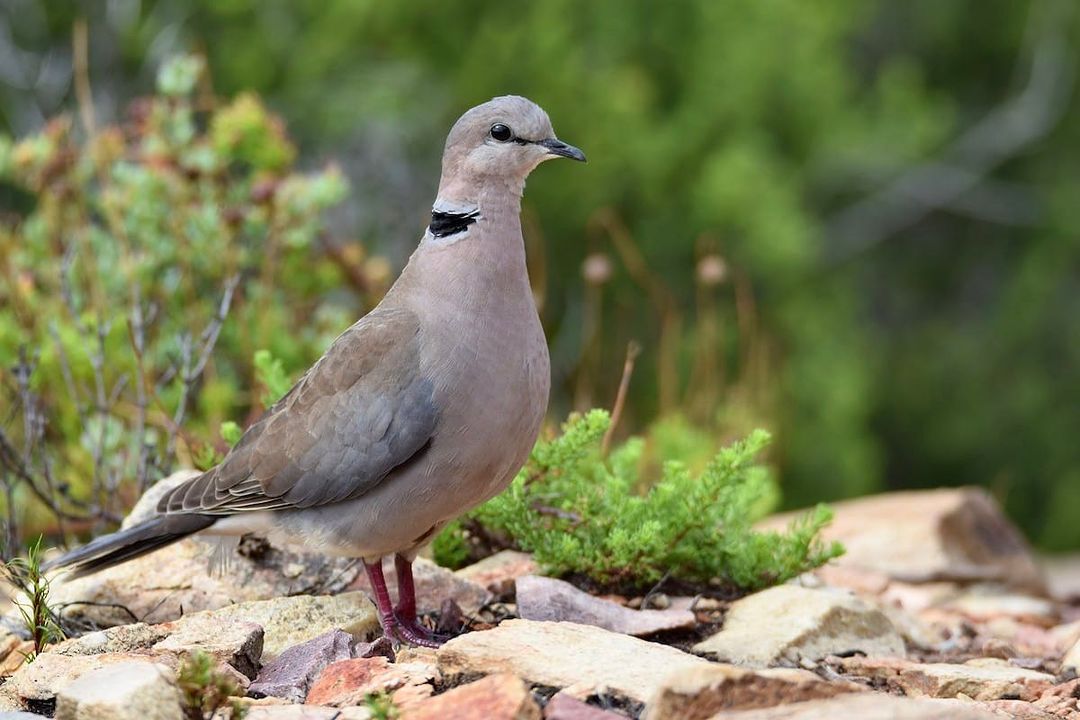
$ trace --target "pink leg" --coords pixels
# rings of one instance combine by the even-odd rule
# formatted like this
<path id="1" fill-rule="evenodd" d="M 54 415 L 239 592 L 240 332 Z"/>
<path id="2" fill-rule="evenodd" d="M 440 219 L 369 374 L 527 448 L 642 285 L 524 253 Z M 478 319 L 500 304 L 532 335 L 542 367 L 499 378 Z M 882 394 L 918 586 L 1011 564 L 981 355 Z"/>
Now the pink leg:
<path id="1" fill-rule="evenodd" d="M 397 636 L 397 622 L 386 585 L 382 567 L 381 558 L 373 563 L 363 562 L 370 583 L 372 588 L 379 618 L 385 636 L 392 638 Z"/>
<path id="2" fill-rule="evenodd" d="M 397 625 L 400 630 L 402 638 L 414 644 L 429 647 L 439 647 L 446 639 L 440 637 L 419 623 L 416 614 L 416 603 L 415 590 L 411 562 L 400 555 L 395 555 L 395 564 L 398 586 L 398 603 L 393 611 Z"/>

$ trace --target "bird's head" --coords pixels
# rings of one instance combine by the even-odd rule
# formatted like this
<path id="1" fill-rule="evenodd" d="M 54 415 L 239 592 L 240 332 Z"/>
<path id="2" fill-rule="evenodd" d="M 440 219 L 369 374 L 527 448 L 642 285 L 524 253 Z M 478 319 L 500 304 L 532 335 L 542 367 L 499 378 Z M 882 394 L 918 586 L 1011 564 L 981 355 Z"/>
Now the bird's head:
<path id="1" fill-rule="evenodd" d="M 442 185 L 444 190 L 449 185 L 507 185 L 520 191 L 528 174 L 543 161 L 559 157 L 585 162 L 585 156 L 580 150 L 557 139 L 546 112 L 532 101 L 520 96 L 502 96 L 470 109 L 455 123 L 448 136 L 443 157 Z"/>

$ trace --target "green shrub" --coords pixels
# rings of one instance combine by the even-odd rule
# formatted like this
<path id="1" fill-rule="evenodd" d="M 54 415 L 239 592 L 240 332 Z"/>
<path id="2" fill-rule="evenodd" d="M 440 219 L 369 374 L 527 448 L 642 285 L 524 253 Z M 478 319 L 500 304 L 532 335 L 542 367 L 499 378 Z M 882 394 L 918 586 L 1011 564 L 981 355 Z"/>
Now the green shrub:
<path id="1" fill-rule="evenodd" d="M 640 473 L 647 442 L 633 437 L 603 458 L 599 446 L 610 421 L 607 412 L 596 410 L 568 421 L 560 437 L 538 443 L 529 460 L 507 490 L 443 531 L 435 542 L 436 561 L 457 566 L 470 557 L 470 546 L 478 543 L 515 546 L 533 553 L 546 572 L 556 575 L 584 575 L 600 585 L 644 587 L 665 578 L 748 591 L 781 582 L 835 558 L 843 551 L 838 544 L 824 545 L 818 534 L 832 516 L 823 505 L 793 524 L 785 534 L 755 531 L 752 524 L 770 510 L 776 499 L 776 488 L 767 468 L 752 462 L 769 441 L 768 433 L 760 430 L 720 451 L 696 474 L 679 460 L 664 461 L 660 478 L 649 486 Z"/>
<path id="2" fill-rule="evenodd" d="M 24 557 L 16 557 L 0 566 L 0 572 L 7 583 L 17 591 L 12 603 L 18 610 L 23 626 L 33 643 L 33 648 L 25 658 L 27 662 L 32 662 L 47 646 L 65 639 L 57 614 L 49 604 L 50 583 L 41 571 L 41 537 L 30 544 Z"/>
<path id="3" fill-rule="evenodd" d="M 170 471 L 175 462 L 204 468 L 217 462 L 249 419 L 282 392 L 290 374 L 307 367 L 380 291 L 377 282 L 358 298 L 339 289 L 363 273 L 364 252 L 356 243 L 331 246 L 321 240 L 323 212 L 343 199 L 348 186 L 333 165 L 307 175 L 293 172 L 294 149 L 281 124 L 252 93 L 227 102 L 210 96 L 202 81 L 203 61 L 182 56 L 165 64 L 158 77 L 158 95 L 133 103 L 126 126 L 102 128 L 87 136 L 66 116 L 52 120 L 39 134 L 13 143 L 0 137 L 0 187 L 19 189 L 19 211 L 0 214 L 0 372 L 0 482 L 9 542 L 36 529 L 65 531 L 56 519 L 116 520 L 144 487 Z"/>
<path id="4" fill-rule="evenodd" d="M 219 669 L 215 660 L 209 653 L 200 650 L 188 655 L 181 664 L 177 674 L 177 684 L 181 697 L 181 709 L 185 720 L 211 720 L 222 717 L 222 711 L 228 708 L 230 720 L 242 720 L 246 713 L 246 709 L 236 698 L 244 696 L 244 690 L 227 674 Z"/>

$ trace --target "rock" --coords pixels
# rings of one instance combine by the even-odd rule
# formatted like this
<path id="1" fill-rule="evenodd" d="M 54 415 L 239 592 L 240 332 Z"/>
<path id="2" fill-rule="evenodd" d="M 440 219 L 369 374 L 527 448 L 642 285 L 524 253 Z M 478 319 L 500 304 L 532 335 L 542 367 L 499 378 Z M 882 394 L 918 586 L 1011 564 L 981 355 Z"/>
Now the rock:
<path id="1" fill-rule="evenodd" d="M 511 674 L 492 674 L 483 679 L 458 687 L 424 702 L 406 714 L 404 720 L 443 720 L 450 718 L 457 720 L 541 720 L 540 708 L 533 699 L 528 686 L 519 678 Z"/>
<path id="2" fill-rule="evenodd" d="M 42 716 L 37 714 L 19 710 L 4 710 L 0 706 L 0 720 L 41 720 Z"/>
<path id="3" fill-rule="evenodd" d="M 633 610 L 611 602 L 594 597 L 561 580 L 532 575 L 517 578 L 516 591 L 518 615 L 525 620 L 552 621 L 566 621 L 595 626 L 627 635 L 642 636 L 669 630 L 694 628 L 696 624 L 695 614 L 688 610 Z"/>
<path id="4" fill-rule="evenodd" d="M 1012 720 L 1057 720 L 1057 716 L 1038 707 L 1032 703 L 1016 700 L 996 700 L 979 703 L 981 706 L 998 713 L 1002 717 L 1006 717 Z"/>
<path id="5" fill-rule="evenodd" d="M 572 696 L 581 697 L 602 689 L 639 702 L 645 702 L 659 686 L 662 678 L 670 673 L 703 665 L 706 661 L 673 648 L 652 643 L 587 625 L 519 620 L 508 620 L 491 630 L 470 633 L 450 640 L 437 651 L 438 665 L 446 680 L 451 682 L 481 675 L 511 672 L 531 683 L 567 689 Z"/>
<path id="6" fill-rule="evenodd" d="M 1002 513 L 996 502 L 982 488 L 962 488 L 890 493 L 831 504 L 835 517 L 822 534 L 824 541 L 840 540 L 846 548 L 845 554 L 834 563 L 840 566 L 882 572 L 895 579 L 914 582 L 944 579 L 965 581 L 996 580 L 1041 596 L 1046 588 L 1041 573 L 1023 537 Z M 783 529 L 798 515 L 790 513 L 769 518 L 759 525 L 764 529 Z"/>
<path id="7" fill-rule="evenodd" d="M 1073 602 L 1080 601 L 1080 553 L 1075 554 L 1046 557 L 1042 558 L 1040 563 L 1045 576 L 1049 592 L 1052 597 L 1062 602 Z"/>
<path id="8" fill-rule="evenodd" d="M 243 602 L 287 596 L 317 588 L 316 592 L 333 593 L 341 590 L 360 573 L 359 564 L 344 558 L 331 559 L 321 554 L 287 552 L 262 542 L 244 543 L 245 554 L 230 551 L 228 573 L 212 574 L 208 572 L 208 544 L 197 539 L 187 539 L 152 553 L 84 578 L 66 579 L 62 572 L 51 581 L 50 602 L 63 607 L 64 620 L 93 629 L 136 622 L 159 623 L 178 619 L 184 615 Z M 158 482 L 145 493 L 125 522 L 125 527 L 148 516 L 156 505 L 158 495 L 198 473 L 182 470 Z"/>
<path id="9" fill-rule="evenodd" d="M 543 716 L 545 720 L 624 720 L 625 716 L 604 710 L 587 704 L 562 692 L 558 692 L 550 699 L 544 709 Z"/>
<path id="10" fill-rule="evenodd" d="M 997 586 L 980 585 L 970 588 L 940 605 L 947 610 L 959 613 L 976 620 L 987 620 L 1002 617 L 1009 617 L 1033 624 L 1049 627 L 1057 622 L 1057 611 L 1054 603 L 1043 598 L 1008 592 Z"/>
<path id="11" fill-rule="evenodd" d="M 366 707 L 336 708 L 305 705 L 270 705 L 266 706 L 248 705 L 243 720 L 373 720 L 371 713 Z M 218 715 L 213 719 L 218 720 Z"/>
<path id="12" fill-rule="evenodd" d="M 168 637 L 152 646 L 154 651 L 170 653 L 183 657 L 197 651 L 205 652 L 219 662 L 230 666 L 248 679 L 255 678 L 263 652 L 264 629 L 257 623 L 220 617 L 213 614 L 196 614 L 159 627 L 171 630 Z"/>
<path id="13" fill-rule="evenodd" d="M 76 638 L 66 640 L 52 647 L 48 652 L 65 655 L 95 655 L 111 653 L 121 653 L 144 652 L 168 636 L 175 626 L 157 625 L 148 625 L 144 623 L 132 623 L 86 634 Z"/>
<path id="14" fill-rule="evenodd" d="M 46 652 L 37 657 L 32 663 L 25 665 L 11 677 L 8 683 L 17 696 L 25 700 L 34 701 L 51 701 L 65 688 L 76 679 L 99 669 L 119 663 L 129 664 L 138 663 L 150 664 L 155 660 L 151 656 L 127 653 L 92 655 L 66 655 L 53 652 Z"/>
<path id="15" fill-rule="evenodd" d="M 14 635 L 8 635 L 3 639 L 2 659 L 0 659 L 0 678 L 6 678 L 20 669 L 25 663 L 26 656 L 34 650 L 32 641 L 24 640 Z"/>
<path id="16" fill-rule="evenodd" d="M 731 605 L 721 631 L 694 646 L 694 652 L 711 655 L 722 661 L 749 667 L 766 667 L 783 661 L 796 662 L 804 658 L 815 660 L 831 654 L 859 652 L 872 656 L 905 656 L 904 642 L 884 613 L 845 592 L 823 589 L 810 589 L 792 585 L 782 585 L 742 598 Z"/>
<path id="17" fill-rule="evenodd" d="M 264 696 L 278 697 L 297 703 L 303 702 L 313 681 L 330 663 L 353 657 L 353 637 L 344 631 L 334 629 L 306 642 L 287 648 L 275 659 L 260 670 L 256 679 L 249 688 L 249 694 L 257 697 Z"/>
<path id="18" fill-rule="evenodd" d="M 1080 677 L 1055 686 L 1045 691 L 1041 697 L 1032 704 L 1037 707 L 1058 717 L 1069 718 L 1074 718 L 1074 713 L 1080 712 Z"/>
<path id="19" fill-rule="evenodd" d="M 515 580 L 522 576 L 538 574 L 539 567 L 531 554 L 510 550 L 502 550 L 473 564 L 455 571 L 457 576 L 485 588 L 495 596 L 506 597 L 514 587 Z"/>
<path id="20" fill-rule="evenodd" d="M 1070 667 L 1080 675 L 1080 639 L 1063 655 L 1061 666 L 1062 672 L 1066 672 Z"/>
<path id="21" fill-rule="evenodd" d="M 375 608 L 363 593 L 351 592 L 333 596 L 293 596 L 236 604 L 205 613 L 217 619 L 232 619 L 256 623 L 264 628 L 263 662 L 271 661 L 287 648 L 300 644 L 335 629 L 343 630 L 359 640 L 371 639 L 378 632 L 379 625 Z"/>
<path id="22" fill-rule="evenodd" d="M 797 669 L 768 669 L 755 671 L 724 664 L 708 664 L 670 675 L 666 678 L 647 704 L 643 720 L 706 720 L 722 710 L 759 708 L 831 697 L 842 694 L 863 691 L 862 687 L 854 683 L 843 681 L 828 682 L 811 672 Z"/>
<path id="23" fill-rule="evenodd" d="M 492 600 L 492 595 L 485 587 L 423 558 L 417 558 L 413 564 L 413 569 L 418 612 L 422 613 L 438 611 L 444 601 L 453 599 L 459 605 L 466 615 L 473 615 L 482 607 Z M 396 571 L 392 563 L 387 563 L 383 569 L 392 600 L 397 601 Z M 360 574 L 349 587 L 350 590 L 360 590 L 370 595 L 371 587 L 365 574 Z"/>
<path id="24" fill-rule="evenodd" d="M 922 664 L 893 659 L 857 658 L 842 659 L 841 666 L 846 673 L 869 678 L 908 695 L 941 698 L 965 697 L 976 700 L 1018 699 L 1029 701 L 1036 699 L 1054 684 L 1054 676 L 1018 667 L 997 659 L 983 659 L 961 664 L 934 663 Z"/>
<path id="25" fill-rule="evenodd" d="M 309 704 L 342 707 L 361 704 L 368 693 L 391 692 L 396 704 L 409 704 L 397 702 L 397 692 L 409 686 L 428 686 L 422 690 L 410 690 L 402 694 L 414 702 L 431 694 L 434 682 L 440 677 L 437 667 L 424 663 L 391 663 L 383 656 L 342 660 L 328 665 L 312 684 L 305 701 Z"/>
<path id="26" fill-rule="evenodd" d="M 171 669 L 158 664 L 141 662 L 123 662 L 99 668 L 84 674 L 61 690 L 57 698 L 56 720 L 182 720 L 179 692 L 174 684 Z"/>
<path id="27" fill-rule="evenodd" d="M 1002 720 L 1002 716 L 975 703 L 953 700 L 916 699 L 892 696 L 881 693 L 858 693 L 827 699 L 783 705 L 765 709 L 721 712 L 713 716 L 712 720 L 939 720 Z"/>

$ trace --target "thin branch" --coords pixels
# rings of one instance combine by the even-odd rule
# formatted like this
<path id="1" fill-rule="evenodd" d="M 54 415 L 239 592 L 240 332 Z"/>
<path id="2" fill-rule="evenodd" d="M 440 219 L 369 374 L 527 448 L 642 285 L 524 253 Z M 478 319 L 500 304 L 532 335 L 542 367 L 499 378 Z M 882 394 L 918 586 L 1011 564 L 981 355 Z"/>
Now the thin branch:
<path id="1" fill-rule="evenodd" d="M 877 193 L 860 201 L 840 212 L 827 223 L 824 235 L 835 243 L 827 252 L 827 265 L 839 264 L 913 225 L 934 210 L 958 203 L 965 194 L 973 190 L 997 167 L 1049 133 L 1063 118 L 1075 79 L 1075 58 L 1067 40 L 1068 16 L 1076 6 L 1070 2 L 1047 2 L 1031 5 L 1029 33 L 1033 38 L 1026 86 L 1014 97 L 991 111 L 980 121 L 959 136 L 942 154 L 942 158 L 910 168 Z M 1023 67 L 1026 61 L 1022 56 L 1017 62 L 1017 68 Z"/>
<path id="2" fill-rule="evenodd" d="M 636 342 L 628 343 L 623 370 L 612 411 L 609 425 L 603 437 L 601 447 L 601 456 L 606 457 L 608 453 L 613 436 L 623 411 L 628 390 L 636 359 L 641 350 L 641 346 Z"/>

